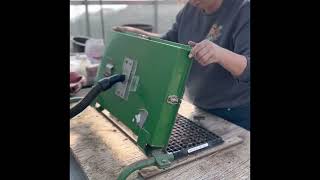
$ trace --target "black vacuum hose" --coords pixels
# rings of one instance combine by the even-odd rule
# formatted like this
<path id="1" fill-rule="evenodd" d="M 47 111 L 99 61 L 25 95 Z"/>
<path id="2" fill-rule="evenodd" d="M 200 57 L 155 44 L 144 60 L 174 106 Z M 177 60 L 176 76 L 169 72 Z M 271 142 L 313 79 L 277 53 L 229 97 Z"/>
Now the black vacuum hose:
<path id="1" fill-rule="evenodd" d="M 98 81 L 97 83 L 88 93 L 81 101 L 72 108 L 70 110 L 70 119 L 71 119 L 78 114 L 83 111 L 86 107 L 90 105 L 90 104 L 99 94 L 100 93 L 112 87 L 115 83 L 119 82 L 123 82 L 125 79 L 125 75 L 121 75 L 117 74 L 109 77 L 104 78 Z"/>

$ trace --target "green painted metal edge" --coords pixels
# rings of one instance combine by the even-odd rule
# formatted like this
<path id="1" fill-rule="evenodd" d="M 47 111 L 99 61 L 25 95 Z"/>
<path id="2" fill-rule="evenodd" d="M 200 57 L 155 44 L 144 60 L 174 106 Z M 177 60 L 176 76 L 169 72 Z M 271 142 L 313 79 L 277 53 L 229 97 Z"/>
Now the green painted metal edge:
<path id="1" fill-rule="evenodd" d="M 175 95 L 182 99 L 186 82 L 191 66 L 191 60 L 187 57 L 192 47 L 156 38 L 145 38 L 133 34 L 113 32 L 108 35 L 110 42 L 106 49 L 103 59 L 98 70 L 97 80 L 104 77 L 106 63 L 113 63 L 115 67 L 114 73 L 122 73 L 122 67 L 123 59 L 128 56 L 138 62 L 136 75 L 140 77 L 140 82 L 136 92 L 130 92 L 128 102 L 115 95 L 115 87 L 112 88 L 98 96 L 97 101 L 100 105 L 120 120 L 138 136 L 137 144 L 143 151 L 146 154 L 157 148 L 163 148 L 167 145 L 175 120 L 180 104 L 168 104 L 167 99 L 169 95 Z M 149 113 L 148 118 L 141 128 L 134 121 L 135 114 L 137 114 L 139 109 L 143 108 L 147 109 Z"/>

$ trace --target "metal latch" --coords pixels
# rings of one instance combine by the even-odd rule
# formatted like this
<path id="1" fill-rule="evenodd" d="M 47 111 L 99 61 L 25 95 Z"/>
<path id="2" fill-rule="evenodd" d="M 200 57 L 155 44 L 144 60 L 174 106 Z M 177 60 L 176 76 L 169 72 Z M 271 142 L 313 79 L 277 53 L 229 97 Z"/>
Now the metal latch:
<path id="1" fill-rule="evenodd" d="M 106 65 L 105 74 L 105 76 L 111 76 L 112 75 L 112 71 L 114 67 L 114 65 L 109 63 Z"/>
<path id="2" fill-rule="evenodd" d="M 169 97 L 168 95 L 167 102 L 167 103 L 175 105 L 176 104 L 180 104 L 181 103 L 181 99 L 179 99 L 179 97 L 175 95 L 170 95 Z"/>

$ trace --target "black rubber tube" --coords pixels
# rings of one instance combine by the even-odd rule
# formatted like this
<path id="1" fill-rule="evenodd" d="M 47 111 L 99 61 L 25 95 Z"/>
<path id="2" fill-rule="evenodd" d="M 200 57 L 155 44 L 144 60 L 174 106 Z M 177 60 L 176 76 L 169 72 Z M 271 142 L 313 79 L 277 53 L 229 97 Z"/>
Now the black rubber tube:
<path id="1" fill-rule="evenodd" d="M 105 91 L 110 88 L 116 83 L 119 82 L 123 82 L 125 79 L 125 75 L 117 75 L 119 74 L 104 78 L 98 81 L 97 83 L 88 93 L 80 102 L 70 109 L 70 119 L 71 119 L 75 116 L 81 112 L 87 107 L 88 107 L 93 100 L 102 92 Z"/>

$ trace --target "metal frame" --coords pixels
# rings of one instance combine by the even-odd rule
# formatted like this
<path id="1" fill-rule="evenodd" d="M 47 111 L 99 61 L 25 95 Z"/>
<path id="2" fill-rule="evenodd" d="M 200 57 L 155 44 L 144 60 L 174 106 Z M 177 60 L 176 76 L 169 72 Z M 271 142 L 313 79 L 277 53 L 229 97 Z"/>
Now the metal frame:
<path id="1" fill-rule="evenodd" d="M 114 0 L 70 0 L 70 5 L 85 5 L 86 25 L 86 32 L 87 36 L 91 36 L 90 29 L 90 22 L 88 9 L 88 5 L 99 5 L 101 6 L 100 15 L 101 22 L 102 34 L 103 39 L 105 39 L 104 20 L 103 18 L 102 5 L 119 4 L 138 5 L 153 5 L 154 7 L 154 28 L 155 32 L 158 32 L 158 6 L 161 4 L 174 4 L 178 3 L 174 1 L 160 0 L 118 0 L 120 1 Z"/>
<path id="2" fill-rule="evenodd" d="M 87 36 L 91 37 L 89 36 L 91 36 L 90 29 L 89 13 L 88 9 L 88 7 L 87 3 L 88 5 L 88 0 L 84 0 L 85 4 L 86 4 L 85 8 L 86 22 L 86 28 Z"/>
<path id="3" fill-rule="evenodd" d="M 102 1 L 102 0 L 99 1 L 100 5 L 100 17 L 101 21 L 102 35 L 103 40 L 105 40 L 105 36 L 104 23 L 103 9 L 102 4 L 103 6 Z"/>

